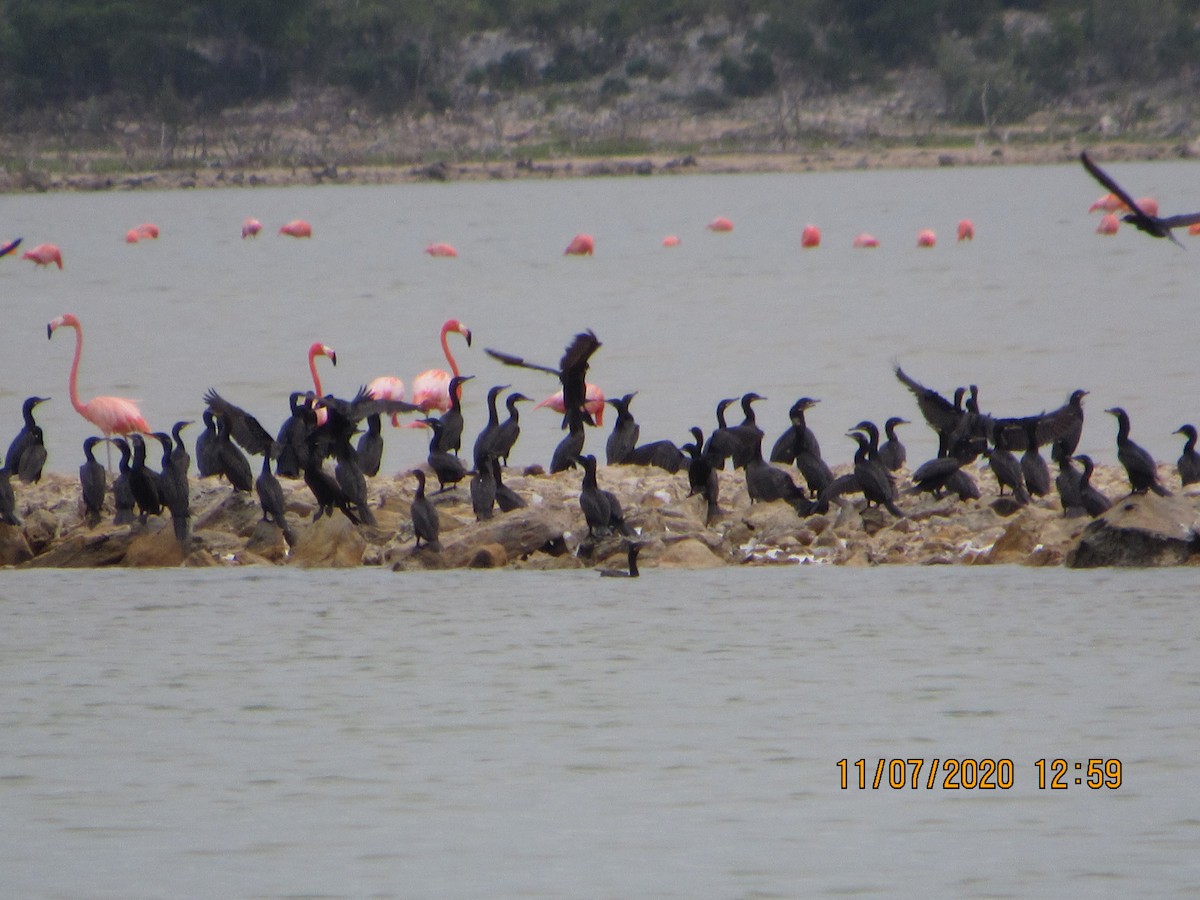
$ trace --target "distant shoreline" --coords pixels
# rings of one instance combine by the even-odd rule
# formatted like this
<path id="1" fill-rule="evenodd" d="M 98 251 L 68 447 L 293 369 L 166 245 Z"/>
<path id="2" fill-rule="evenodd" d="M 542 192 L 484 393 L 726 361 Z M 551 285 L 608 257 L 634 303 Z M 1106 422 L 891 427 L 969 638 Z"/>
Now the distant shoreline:
<path id="1" fill-rule="evenodd" d="M 166 190 L 234 187 L 270 187 L 323 184 L 388 184 L 514 180 L 543 180 L 554 178 L 646 176 L 668 174 L 754 174 L 975 166 L 1064 164 L 1074 162 L 1084 147 L 1094 147 L 1097 158 L 1108 161 L 1157 160 L 1195 158 L 1194 147 L 1178 142 L 1080 142 L 1072 141 L 1013 143 L 980 142 L 971 146 L 913 146 L 815 148 L 784 153 L 750 152 L 674 155 L 662 152 L 632 156 L 581 156 L 543 160 L 516 158 L 505 160 L 395 164 L 331 164 L 319 166 L 266 167 L 176 167 L 115 174 L 61 174 L 0 172 L 0 193 L 130 190 Z"/>

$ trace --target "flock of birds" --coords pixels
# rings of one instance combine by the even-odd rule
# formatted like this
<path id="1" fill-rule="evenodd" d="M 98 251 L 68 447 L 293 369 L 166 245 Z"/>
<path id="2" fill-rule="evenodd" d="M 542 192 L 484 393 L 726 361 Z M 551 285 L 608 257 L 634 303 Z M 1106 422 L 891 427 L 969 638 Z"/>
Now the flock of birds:
<path id="1" fill-rule="evenodd" d="M 725 410 L 739 399 L 722 399 L 716 407 L 716 426 L 706 435 L 698 425 L 690 429 L 693 441 L 680 445 L 663 440 L 643 444 L 631 407 L 636 392 L 611 400 L 586 379 L 591 357 L 602 344 L 591 330 L 575 335 L 557 365 L 542 365 L 493 348 L 485 351 L 499 362 L 555 375 L 562 389 L 539 403 L 559 411 L 566 434 L 551 455 L 551 474 L 578 466 L 583 473 L 579 501 L 588 529 L 580 551 L 587 553 L 595 540 L 617 533 L 626 539 L 629 575 L 636 575 L 639 542 L 616 495 L 598 485 L 596 456 L 583 453 L 587 427 L 602 426 L 606 404 L 617 411 L 605 448 L 607 465 L 648 464 L 674 474 L 686 469 L 690 493 L 705 498 L 709 522 L 720 516 L 718 472 L 729 462 L 743 471 L 750 502 L 786 501 L 801 516 L 825 512 L 836 499 L 856 494 L 900 518 L 905 493 L 956 494 L 962 501 L 982 496 L 966 466 L 984 456 L 1002 495 L 1021 506 L 1056 489 L 1065 515 L 1100 515 L 1111 502 L 1090 483 L 1094 465 L 1087 455 L 1074 455 L 1082 431 L 1084 390 L 1075 390 L 1061 408 L 1031 416 L 1003 418 L 981 412 L 978 387 L 957 388 L 951 400 L 895 367 L 895 376 L 913 395 L 922 416 L 938 437 L 938 456 L 911 470 L 911 484 L 901 492 L 895 475 L 907 465 L 907 453 L 895 430 L 908 421 L 893 416 L 880 428 L 862 420 L 846 434 L 856 445 L 852 471 L 835 478 L 804 415 L 818 400 L 802 396 L 789 410 L 790 424 L 766 456 L 753 404 L 763 398 L 751 391 L 740 398 L 743 421 L 729 425 Z M 487 393 L 488 420 L 473 442 L 469 467 L 460 455 L 465 424 L 461 401 L 464 385 L 475 376 L 461 374 L 446 339 L 455 332 L 471 344 L 472 332 L 453 318 L 441 328 L 441 346 L 452 371 L 428 370 L 414 379 L 410 401 L 399 378 L 381 377 L 347 400 L 323 393 L 315 358 L 337 359 L 331 347 L 315 342 L 307 354 L 314 389 L 290 393 L 289 414 L 274 437 L 255 416 L 210 389 L 204 396 L 203 429 L 194 444 L 196 473 L 226 479 L 235 492 L 256 492 L 264 519 L 278 526 L 289 544 L 294 543 L 279 478 L 303 479 L 316 501 L 314 520 L 339 510 L 354 524 L 375 524 L 365 481 L 378 473 L 383 447 L 382 417 L 419 413 L 412 425 L 431 431 L 427 463 L 441 494 L 469 478 L 471 503 L 478 520 L 525 506 L 525 500 L 503 483 L 503 472 L 521 429 L 518 404 L 532 399 L 515 390 L 503 400 L 508 416 L 501 420 L 497 404 L 510 385 L 494 385 Z M 75 351 L 68 381 L 71 406 L 103 434 L 84 440 L 80 480 L 85 520 L 93 528 L 102 520 L 107 494 L 113 495 L 114 523 L 146 523 L 149 516 L 170 515 L 177 540 L 186 547 L 191 540 L 190 475 L 193 462 L 180 432 L 192 422 L 177 421 L 169 432 L 153 431 L 133 401 L 108 395 L 81 401 L 76 385 L 84 335 L 78 317 L 66 313 L 47 323 L 48 338 L 64 326 L 75 330 Z M 36 484 L 48 457 L 35 409 L 48 398 L 32 395 L 22 405 L 23 426 L 9 446 L 0 473 L 0 523 L 20 525 L 11 478 Z M 1129 414 L 1116 407 L 1106 410 L 1117 419 L 1117 455 L 1134 493 L 1168 494 L 1150 454 L 1131 440 Z M 1172 229 L 1200 224 L 1200 214 L 1160 218 L 1126 193 L 1084 153 L 1081 163 L 1127 209 L 1124 220 L 1152 236 L 1173 239 Z M 439 548 L 439 516 L 428 494 L 426 471 L 416 468 L 411 517 L 416 547 Z M 1176 469 L 1183 486 L 1200 481 L 1196 428 L 1184 424 L 1177 431 L 1186 441 Z M 100 442 L 119 450 L 119 473 L 109 486 L 109 468 L 94 457 Z M 148 461 L 147 437 L 162 447 L 157 471 Z M 130 241 L 154 236 L 147 224 L 130 232 Z M 1058 474 L 1053 479 L 1041 447 L 1048 447 Z M 246 454 L 263 458 L 256 478 Z M 19 240 L 0 248 L 0 255 L 15 250 Z M 246 235 L 261 226 L 248 219 Z"/>

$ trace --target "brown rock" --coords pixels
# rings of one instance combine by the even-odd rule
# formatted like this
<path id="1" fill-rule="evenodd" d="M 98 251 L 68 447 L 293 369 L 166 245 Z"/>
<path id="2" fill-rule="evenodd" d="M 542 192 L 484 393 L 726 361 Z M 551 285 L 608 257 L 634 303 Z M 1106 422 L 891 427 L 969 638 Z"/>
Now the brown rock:
<path id="1" fill-rule="evenodd" d="M 468 566 L 479 547 L 495 544 L 503 547 L 508 559 L 520 558 L 536 552 L 546 545 L 562 539 L 569 523 L 566 512 L 561 510 L 553 512 L 544 508 L 532 507 L 500 515 L 495 518 L 461 528 L 454 533 L 452 542 L 444 542 L 441 558 L 445 566 L 452 568 Z"/>
<path id="2" fill-rule="evenodd" d="M 121 563 L 128 550 L 133 538 L 127 527 L 109 531 L 72 535 L 28 563 L 28 568 L 92 568 L 110 566 Z"/>
<path id="3" fill-rule="evenodd" d="M 246 550 L 268 561 L 276 563 L 284 561 L 288 553 L 288 547 L 282 531 L 277 525 L 266 520 L 260 520 L 256 526 L 246 546 Z"/>
<path id="4" fill-rule="evenodd" d="M 34 555 L 26 539 L 21 526 L 15 526 L 0 522 L 0 565 L 16 565 L 32 559 Z"/>
<path id="5" fill-rule="evenodd" d="M 335 568 L 358 566 L 361 562 L 366 546 L 366 540 L 344 514 L 336 513 L 332 516 L 325 516 L 308 526 L 297 529 L 297 544 L 293 549 L 289 562 L 301 567 L 331 567 Z"/>
<path id="6" fill-rule="evenodd" d="M 59 537 L 60 525 L 58 518 L 51 512 L 44 508 L 37 508 L 30 511 L 24 520 L 23 532 L 29 549 L 35 555 L 44 552 Z"/>
<path id="7" fill-rule="evenodd" d="M 478 548 L 472 556 L 469 563 L 469 568 L 499 568 L 508 564 L 508 557 L 505 547 L 501 544 L 488 544 Z"/>
<path id="8" fill-rule="evenodd" d="M 158 527 L 156 531 L 134 534 L 133 538 L 122 562 L 123 565 L 135 567 L 177 567 L 183 563 L 183 553 L 169 521 L 162 527 Z"/>
<path id="9" fill-rule="evenodd" d="M 657 565 L 662 568 L 699 569 L 713 568 L 723 566 L 724 562 L 716 555 L 702 542 L 693 538 L 686 539 L 667 545 L 657 561 Z"/>
<path id="10" fill-rule="evenodd" d="M 1103 566 L 1159 566 L 1184 564 L 1200 550 L 1200 518 L 1194 504 L 1186 498 L 1175 496 L 1165 498 L 1148 494 L 1130 496 L 1118 502 L 1109 510 L 1086 526 L 1075 548 L 1067 556 L 1066 565 L 1077 568 Z"/>

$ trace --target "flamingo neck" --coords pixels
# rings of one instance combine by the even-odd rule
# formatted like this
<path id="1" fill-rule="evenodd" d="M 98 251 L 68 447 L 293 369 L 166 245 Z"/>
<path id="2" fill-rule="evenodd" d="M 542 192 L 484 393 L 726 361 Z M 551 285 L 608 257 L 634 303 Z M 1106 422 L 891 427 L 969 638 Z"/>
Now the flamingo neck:
<path id="1" fill-rule="evenodd" d="M 441 345 L 446 359 L 451 369 L 452 375 L 456 376 L 461 375 L 455 359 L 450 350 L 447 339 L 450 329 L 444 327 L 441 331 L 440 338 Z"/>
<path id="2" fill-rule="evenodd" d="M 80 400 L 77 387 L 77 380 L 78 370 L 81 358 L 83 339 L 81 325 L 71 325 L 76 331 L 76 339 L 73 359 L 69 377 L 69 398 L 74 409 L 80 414 L 86 416 L 85 406 Z"/>
<path id="3" fill-rule="evenodd" d="M 316 353 L 309 353 L 309 363 L 312 379 L 314 384 L 314 388 L 318 398 L 324 396 L 315 361 Z"/>

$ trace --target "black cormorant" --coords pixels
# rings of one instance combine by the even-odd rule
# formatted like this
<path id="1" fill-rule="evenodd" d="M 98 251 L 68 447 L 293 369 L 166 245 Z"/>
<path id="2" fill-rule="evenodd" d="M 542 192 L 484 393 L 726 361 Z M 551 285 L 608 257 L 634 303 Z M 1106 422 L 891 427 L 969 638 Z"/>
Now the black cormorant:
<path id="1" fill-rule="evenodd" d="M 639 572 L 637 562 L 638 555 L 642 546 L 642 542 L 627 540 L 625 542 L 628 570 L 605 568 L 599 570 L 599 574 L 604 577 L 639 577 Z"/>
<path id="2" fill-rule="evenodd" d="M 1121 407 L 1113 407 L 1105 411 L 1118 419 L 1117 449 L 1118 460 L 1126 470 L 1131 487 L 1132 493 L 1145 493 L 1148 489 L 1161 496 L 1170 496 L 1170 492 L 1157 482 L 1157 466 L 1152 456 L 1142 447 L 1129 439 L 1130 423 L 1128 414 Z"/>
<path id="3" fill-rule="evenodd" d="M 475 377 L 469 376 L 456 375 L 451 378 L 449 385 L 450 407 L 439 419 L 442 425 L 439 448 L 446 452 L 453 452 L 456 456 L 461 447 L 461 440 L 464 424 L 461 402 L 461 393 L 460 386 L 466 381 Z"/>
<path id="4" fill-rule="evenodd" d="M 383 450 L 383 442 L 381 426 L 382 414 L 376 413 L 366 416 L 367 429 L 360 437 L 356 447 L 356 454 L 359 467 L 364 475 L 368 477 L 375 477 L 379 472 Z"/>
<path id="5" fill-rule="evenodd" d="M 439 480 L 439 493 L 448 489 L 447 485 L 452 487 L 467 476 L 468 472 L 464 465 L 458 457 L 446 451 L 441 449 L 441 423 L 439 419 L 428 418 L 421 421 L 429 427 L 433 433 L 430 441 L 427 462 Z"/>
<path id="6" fill-rule="evenodd" d="M 504 512 L 508 512 L 527 506 L 525 500 L 509 487 L 503 483 L 501 475 L 501 468 L 499 460 L 493 456 L 489 456 L 491 463 L 495 488 L 496 505 Z"/>
<path id="7" fill-rule="evenodd" d="M 752 446 L 749 458 L 744 466 L 746 487 L 751 502 L 771 502 L 777 500 L 783 500 L 793 507 L 798 515 L 805 516 L 812 512 L 813 505 L 805 496 L 804 490 L 793 482 L 791 476 L 785 471 L 764 460 L 761 451 L 762 434 Z"/>
<path id="8" fill-rule="evenodd" d="M 206 409 L 202 414 L 204 429 L 198 436 L 195 445 L 197 470 L 199 477 L 219 476 L 221 472 L 217 448 L 217 432 L 215 416 L 211 411 Z"/>
<path id="9" fill-rule="evenodd" d="M 1134 225 L 1137 229 L 1157 238 L 1168 238 L 1178 246 L 1183 247 L 1173 234 L 1171 229 L 1190 226 L 1200 222 L 1200 213 L 1185 214 L 1168 217 L 1152 215 L 1142 209 L 1131 196 L 1124 191 L 1113 179 L 1091 160 L 1086 151 L 1082 151 L 1080 155 L 1081 162 L 1089 174 L 1124 203 L 1129 211 L 1121 218 L 1127 223 Z"/>
<path id="10" fill-rule="evenodd" d="M 1197 441 L 1197 431 L 1195 427 L 1186 423 L 1173 433 L 1185 435 L 1186 440 L 1182 453 L 1177 463 L 1177 469 L 1182 485 L 1185 486 L 1200 481 L 1200 456 L 1195 449 Z"/>
<path id="11" fill-rule="evenodd" d="M 113 481 L 113 489 L 115 512 L 113 523 L 118 525 L 131 523 L 135 521 L 134 509 L 136 504 L 129 480 L 130 470 L 131 448 L 124 438 L 112 438 L 111 443 L 116 445 L 120 454 L 119 471 L 118 477 Z"/>
<path id="12" fill-rule="evenodd" d="M 141 523 L 145 524 L 149 515 L 159 515 L 162 511 L 162 503 L 159 473 L 153 471 L 146 466 L 146 446 L 142 434 L 132 433 L 129 438 L 132 449 L 132 460 L 130 465 L 128 482 L 138 508 Z"/>
<path id="13" fill-rule="evenodd" d="M 1027 492 L 1032 496 L 1043 497 L 1047 495 L 1051 488 L 1051 479 L 1048 465 L 1039 452 L 1037 436 L 1037 427 L 1036 423 L 1031 422 L 1026 424 L 1026 448 L 1020 460 L 1020 466 Z"/>
<path id="14" fill-rule="evenodd" d="M 11 473 L 15 474 L 19 471 L 21 457 L 30 439 L 31 430 L 37 426 L 32 412 L 36 406 L 50 398 L 31 396 L 24 401 L 22 406 L 23 426 L 11 442 L 5 455 L 4 466 Z"/>
<path id="15" fill-rule="evenodd" d="M 28 429 L 25 445 L 20 455 L 18 470 L 19 479 L 23 483 L 36 483 L 40 482 L 47 457 L 47 453 L 44 443 L 44 435 L 41 426 L 35 424 Z"/>
<path id="16" fill-rule="evenodd" d="M 476 460 L 476 464 L 469 486 L 472 508 L 478 522 L 493 518 L 497 494 L 497 488 L 493 466 L 494 458 L 486 452 L 482 457 Z"/>
<path id="17" fill-rule="evenodd" d="M 588 538 L 608 535 L 615 529 L 627 536 L 633 535 L 633 530 L 626 524 L 621 504 L 614 493 L 599 488 L 596 476 L 596 460 L 594 456 L 584 455 L 578 460 L 584 472 L 579 500 L 580 506 L 588 526 Z"/>
<path id="18" fill-rule="evenodd" d="M 170 513 L 175 536 L 181 546 L 186 546 L 191 534 L 190 489 L 186 470 L 178 467 L 173 456 L 173 445 L 171 435 L 161 432 L 151 434 L 160 442 L 163 450 L 158 485 L 162 504 Z"/>
<path id="19" fill-rule="evenodd" d="M 19 526 L 23 523 L 16 512 L 15 494 L 12 487 L 10 477 L 10 470 L 3 466 L 0 470 L 0 522 L 13 526 Z"/>
<path id="20" fill-rule="evenodd" d="M 500 423 L 493 437 L 489 442 L 491 451 L 498 460 L 502 459 L 506 466 L 512 449 L 520 433 L 519 415 L 516 405 L 520 401 L 528 401 L 532 399 L 519 392 L 513 392 L 506 397 L 505 402 L 509 415 L 505 420 Z"/>
<path id="21" fill-rule="evenodd" d="M 905 447 L 896 434 L 895 428 L 903 424 L 909 424 L 908 420 L 898 417 L 889 417 L 885 423 L 885 433 L 888 439 L 878 448 L 878 459 L 890 471 L 895 472 L 902 468 L 907 460 L 907 453 Z"/>
<path id="22" fill-rule="evenodd" d="M 1083 467 L 1078 486 L 1081 502 L 1088 515 L 1094 518 L 1101 515 L 1111 507 L 1111 501 L 1102 493 L 1091 485 L 1090 481 L 1094 468 L 1093 462 L 1089 456 L 1084 455 L 1074 457 Z"/>
<path id="23" fill-rule="evenodd" d="M 630 411 L 629 406 L 637 392 L 632 392 L 621 397 L 607 400 L 617 411 L 616 421 L 606 443 L 606 461 L 609 466 L 624 463 L 637 444 L 640 433 L 640 427 Z"/>
<path id="24" fill-rule="evenodd" d="M 474 444 L 472 458 L 477 469 L 480 461 L 486 452 L 492 451 L 492 446 L 495 440 L 495 434 L 499 428 L 499 417 L 497 409 L 497 401 L 499 394 L 511 385 L 496 385 L 489 389 L 487 397 L 488 421 L 477 437 Z"/>
<path id="25" fill-rule="evenodd" d="M 872 438 L 859 429 L 848 433 L 859 444 L 854 459 L 854 475 L 868 505 L 874 503 L 885 506 L 893 516 L 903 518 L 904 514 L 895 504 L 896 489 L 890 474 L 877 459 L 872 458 Z M 873 423 L 860 423 L 859 427 L 870 425 L 874 428 Z M 873 438 L 877 441 L 877 430 Z"/>
<path id="26" fill-rule="evenodd" d="M 286 522 L 286 504 L 282 488 L 277 478 L 271 471 L 271 459 L 269 455 L 264 455 L 261 471 L 255 482 L 255 488 L 263 515 L 263 520 L 274 523 L 281 531 L 285 540 L 289 546 L 295 546 L 295 536 Z"/>
<path id="27" fill-rule="evenodd" d="M 1002 429 L 996 432 L 994 446 L 985 452 L 998 485 L 998 494 L 1003 497 L 1005 486 L 1011 489 L 1015 500 L 1020 506 L 1030 503 L 1030 497 L 1025 487 L 1021 464 L 1008 448 L 1006 430 Z"/>
<path id="28" fill-rule="evenodd" d="M 417 469 L 411 473 L 418 479 L 411 507 L 411 516 L 415 540 L 415 547 L 419 548 L 423 539 L 433 551 L 440 550 L 439 536 L 440 524 L 437 511 L 425 494 L 426 477 L 424 471 Z"/>
<path id="29" fill-rule="evenodd" d="M 90 527 L 94 527 L 100 522 L 107 485 L 107 473 L 105 467 L 94 458 L 94 446 L 104 438 L 93 436 L 85 439 L 83 446 L 85 460 L 79 469 L 82 496 L 85 512 L 85 520 Z"/>

